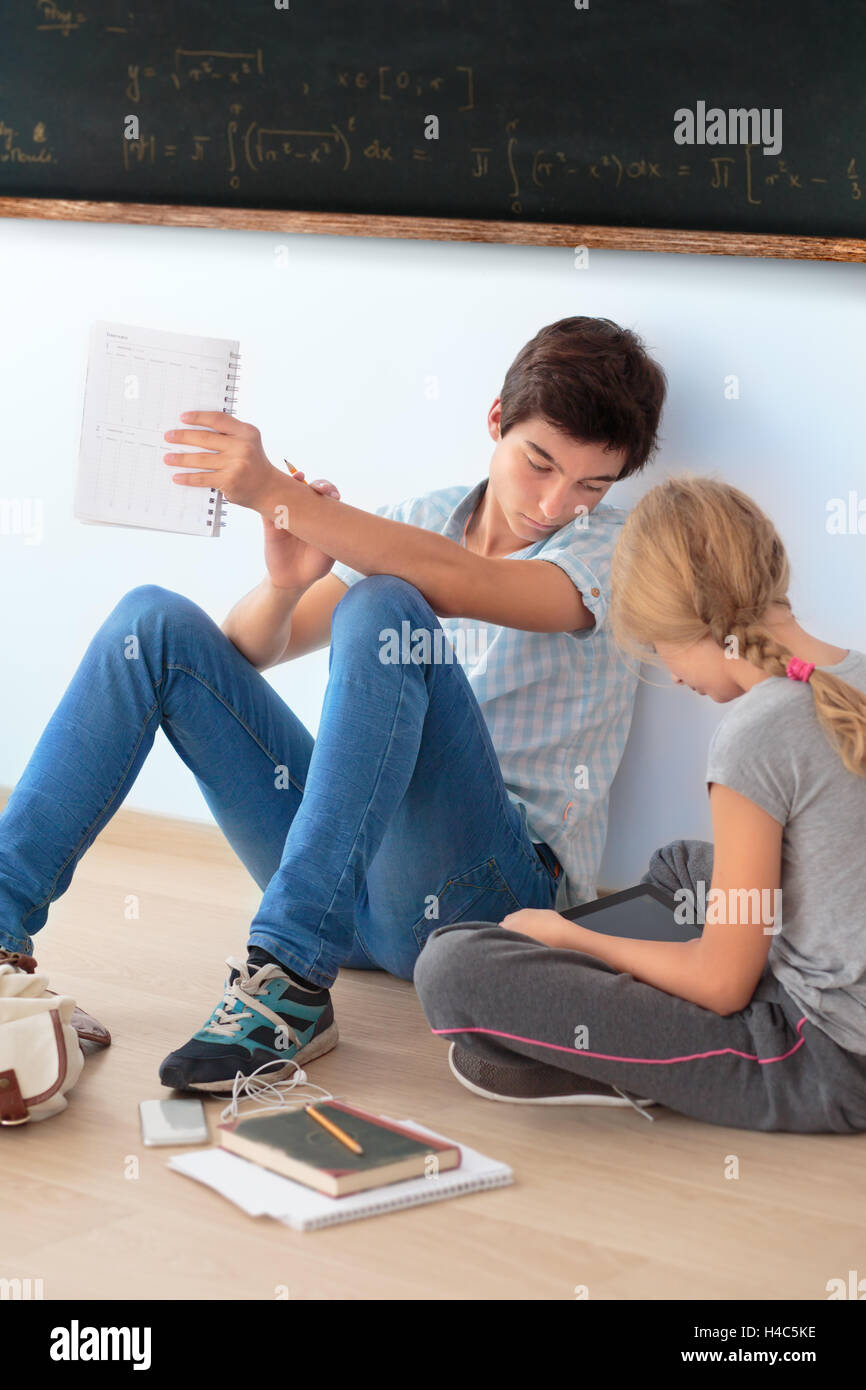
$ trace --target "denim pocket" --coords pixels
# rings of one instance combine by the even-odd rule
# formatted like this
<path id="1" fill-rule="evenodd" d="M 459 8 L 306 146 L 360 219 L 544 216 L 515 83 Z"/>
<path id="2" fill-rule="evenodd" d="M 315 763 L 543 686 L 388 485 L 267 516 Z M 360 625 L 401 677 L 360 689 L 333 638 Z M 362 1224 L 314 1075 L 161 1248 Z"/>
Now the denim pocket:
<path id="1" fill-rule="evenodd" d="M 490 858 L 462 874 L 447 878 L 435 895 L 436 901 L 428 910 L 435 910 L 437 915 L 423 916 L 412 927 L 419 948 L 423 948 L 429 934 L 438 927 L 469 920 L 497 922 L 510 912 L 520 910 L 521 904 L 505 880 L 494 858 Z"/>

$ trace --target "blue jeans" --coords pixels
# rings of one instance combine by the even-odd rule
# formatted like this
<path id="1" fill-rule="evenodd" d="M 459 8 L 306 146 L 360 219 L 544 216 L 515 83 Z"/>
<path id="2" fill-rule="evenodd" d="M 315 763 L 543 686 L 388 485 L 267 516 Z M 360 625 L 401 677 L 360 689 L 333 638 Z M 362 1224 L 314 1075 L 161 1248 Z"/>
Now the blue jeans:
<path id="1" fill-rule="evenodd" d="M 534 847 L 521 812 L 510 801 L 484 719 L 462 667 L 455 660 L 382 664 L 381 629 L 440 627 L 433 610 L 414 586 L 392 575 L 375 575 L 351 585 L 333 613 L 328 682 L 316 739 L 201 607 L 178 593 L 150 584 L 128 591 L 98 629 L 0 817 L 0 946 L 33 952 L 31 934 L 45 924 L 50 904 L 69 887 L 76 864 L 129 792 L 160 727 L 196 779 L 217 824 L 264 893 L 247 938 L 311 982 L 329 988 L 340 967 L 381 968 L 408 981 L 427 936 L 437 927 L 466 920 L 495 922 L 522 907 L 553 907 L 559 866 L 548 847 Z"/>

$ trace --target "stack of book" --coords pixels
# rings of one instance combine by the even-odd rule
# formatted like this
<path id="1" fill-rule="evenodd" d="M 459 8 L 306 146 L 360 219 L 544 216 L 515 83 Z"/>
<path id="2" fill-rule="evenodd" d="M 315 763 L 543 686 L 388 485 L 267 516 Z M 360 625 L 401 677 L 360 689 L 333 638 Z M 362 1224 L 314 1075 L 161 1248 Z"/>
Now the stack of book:
<path id="1" fill-rule="evenodd" d="M 329 1099 L 300 1107 L 243 1116 L 218 1127 L 218 1147 L 173 1157 L 168 1166 L 215 1189 L 251 1215 L 268 1215 L 298 1230 L 307 1230 L 514 1182 L 511 1168 L 407 1120 L 401 1122 Z"/>

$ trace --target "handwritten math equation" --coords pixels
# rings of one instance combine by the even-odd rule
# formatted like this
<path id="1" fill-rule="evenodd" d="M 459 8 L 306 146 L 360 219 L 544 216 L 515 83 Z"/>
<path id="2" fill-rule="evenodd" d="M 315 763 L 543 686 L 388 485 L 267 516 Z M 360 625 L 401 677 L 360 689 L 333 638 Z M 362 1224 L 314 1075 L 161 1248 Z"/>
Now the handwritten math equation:
<path id="1" fill-rule="evenodd" d="M 682 147 L 637 153 L 594 149 L 590 140 L 578 150 L 537 146 L 516 117 L 504 120 L 500 137 L 490 144 L 472 140 L 484 115 L 476 100 L 477 76 L 471 64 L 458 64 L 438 74 L 385 65 L 354 68 L 332 64 L 312 82 L 299 77 L 282 85 L 280 103 L 290 120 L 259 119 L 256 101 L 273 103 L 273 93 L 261 91 L 267 63 L 261 46 L 244 50 L 175 47 L 163 63 L 125 62 L 118 75 L 125 118 L 136 117 L 134 139 L 119 121 L 115 148 L 119 168 L 131 179 L 138 171 L 184 165 L 212 169 L 232 191 L 256 193 L 256 181 L 273 170 L 309 169 L 303 191 L 312 191 L 317 172 L 377 169 L 444 164 L 470 185 L 490 181 L 511 213 L 519 216 L 544 198 L 567 208 L 602 188 L 626 205 L 630 190 L 697 186 L 749 207 L 792 205 L 809 193 L 843 190 L 847 202 L 862 200 L 862 184 L 854 153 L 838 154 L 827 167 L 803 169 L 790 156 L 769 158 L 752 145 L 724 147 L 684 159 Z M 44 119 L 8 123 L 0 110 L 0 165 L 50 164 L 63 168 L 69 149 L 68 125 L 54 133 Z M 37 0 L 37 28 L 75 43 L 77 34 L 92 24 L 83 10 L 63 10 L 52 0 Z M 216 101 L 186 102 L 183 117 L 172 107 L 172 97 L 205 92 L 217 94 Z M 102 33 L 136 37 L 134 12 L 126 11 L 126 23 L 102 26 Z M 417 136 L 407 138 L 405 109 L 411 101 L 417 116 Z M 460 123 L 461 142 L 455 159 L 454 123 Z M 190 131 L 189 108 L 195 108 L 197 130 Z M 326 110 L 326 119 L 306 118 L 306 114 Z M 400 123 L 387 117 L 403 107 Z M 225 92 L 226 101 L 220 110 L 218 94 Z"/>

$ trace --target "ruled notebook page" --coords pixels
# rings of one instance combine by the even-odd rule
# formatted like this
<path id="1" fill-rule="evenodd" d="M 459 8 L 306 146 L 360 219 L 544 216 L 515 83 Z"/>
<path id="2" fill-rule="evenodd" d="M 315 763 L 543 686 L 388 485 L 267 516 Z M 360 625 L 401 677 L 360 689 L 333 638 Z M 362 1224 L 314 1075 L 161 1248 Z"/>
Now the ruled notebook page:
<path id="1" fill-rule="evenodd" d="M 167 465 L 162 458 L 167 451 L 205 458 L 196 447 L 170 443 L 163 438 L 165 430 L 183 428 L 180 413 L 192 410 L 221 411 L 232 403 L 239 342 L 161 331 L 100 321 L 91 329 L 74 515 L 82 521 L 210 536 L 219 534 L 222 495 L 209 489 L 173 483 L 171 474 L 184 471 L 183 464 Z"/>

